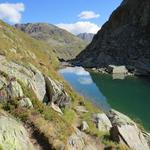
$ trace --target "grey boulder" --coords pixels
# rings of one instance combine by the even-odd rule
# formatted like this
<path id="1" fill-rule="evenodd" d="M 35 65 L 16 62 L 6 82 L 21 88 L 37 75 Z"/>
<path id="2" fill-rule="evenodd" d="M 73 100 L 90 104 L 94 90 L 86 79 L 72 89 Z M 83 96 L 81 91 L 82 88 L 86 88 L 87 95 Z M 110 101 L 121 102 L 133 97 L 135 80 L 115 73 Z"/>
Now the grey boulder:
<path id="1" fill-rule="evenodd" d="M 8 97 L 9 95 L 10 99 L 20 98 L 23 97 L 24 93 L 23 95 L 23 91 L 21 85 L 15 80 L 14 80 L 10 81 L 10 82 L 7 87 Z"/>
<path id="2" fill-rule="evenodd" d="M 109 65 L 107 69 L 108 72 L 114 74 L 127 74 L 128 72 L 127 68 L 125 66 L 121 66 Z"/>
<path id="3" fill-rule="evenodd" d="M 39 100 L 42 101 L 44 100 L 46 94 L 45 83 L 44 77 L 42 73 L 34 66 L 30 64 L 27 65 L 29 66 L 25 66 L 21 64 L 18 64 L 14 62 L 8 61 L 7 61 L 4 56 L 2 60 L 1 58 L 0 68 L 0 72 L 7 75 L 10 78 L 8 79 L 15 78 L 20 81 L 26 86 L 32 88 L 33 91 L 36 95 Z"/>
<path id="4" fill-rule="evenodd" d="M 75 129 L 75 131 L 69 138 L 67 144 L 67 149 L 70 150 L 103 150 L 104 148 L 99 139 L 98 140 L 84 133 L 77 129 Z"/>
<path id="5" fill-rule="evenodd" d="M 95 121 L 96 127 L 97 127 L 99 131 L 109 131 L 110 130 L 112 126 L 110 121 L 108 117 L 107 118 L 106 114 L 102 113 L 97 113 L 99 114 L 94 114 L 93 117 L 94 123 Z"/>
<path id="6" fill-rule="evenodd" d="M 21 99 L 24 95 L 21 85 L 17 82 L 15 78 L 14 79 L 10 79 L 12 80 L 5 82 L 7 83 L 3 83 L 3 86 L 0 90 L 0 100 L 5 100 L 3 101 L 17 99 Z"/>
<path id="7" fill-rule="evenodd" d="M 52 103 L 53 103 L 60 107 L 65 107 L 70 105 L 70 101 L 71 99 L 67 93 L 66 93 L 64 89 L 63 84 L 62 84 L 59 82 L 55 80 L 53 80 L 49 77 L 45 77 L 46 86 L 48 98 L 51 104 Z"/>
<path id="8" fill-rule="evenodd" d="M 25 129 L 22 125 L 21 123 L 17 122 L 17 121 L 6 114 L 1 112 L 0 117 L 0 144 L 3 150 L 34 150 L 34 148 L 31 142 Z"/>
<path id="9" fill-rule="evenodd" d="M 121 143 L 125 144 L 131 148 L 131 149 L 136 150 L 148 150 L 150 149 L 148 145 L 147 141 L 143 135 L 142 131 L 138 128 L 135 122 L 134 122 L 128 117 L 114 110 L 112 110 L 110 115 L 109 116 L 113 126 L 110 131 L 111 138 L 115 141 Z"/>
<path id="10" fill-rule="evenodd" d="M 20 107 L 33 108 L 33 105 L 30 99 L 28 98 L 23 98 L 19 101 L 19 105 Z"/>
<path id="11" fill-rule="evenodd" d="M 85 130 L 89 129 L 89 126 L 86 121 L 82 121 L 80 128 L 82 131 L 87 131 Z"/>

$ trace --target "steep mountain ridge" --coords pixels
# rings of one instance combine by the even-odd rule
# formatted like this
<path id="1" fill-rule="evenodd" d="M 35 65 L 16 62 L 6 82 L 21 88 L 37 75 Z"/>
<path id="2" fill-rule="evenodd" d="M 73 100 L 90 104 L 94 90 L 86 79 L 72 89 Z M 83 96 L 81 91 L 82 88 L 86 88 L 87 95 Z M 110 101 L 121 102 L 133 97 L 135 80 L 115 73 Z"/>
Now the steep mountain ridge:
<path id="1" fill-rule="evenodd" d="M 22 30 L 23 32 L 27 33 L 32 37 L 36 39 L 45 41 L 47 43 L 52 47 L 54 48 L 57 55 L 60 59 L 62 59 L 66 60 L 74 58 L 84 49 L 87 44 L 86 42 L 80 39 L 74 35 L 63 29 L 59 28 L 58 27 L 51 24 L 43 23 L 29 23 L 25 24 L 17 24 L 14 26 L 18 29 Z"/>
<path id="2" fill-rule="evenodd" d="M 112 14 L 107 22 L 103 25 L 101 29 L 94 38 L 90 45 L 83 51 L 78 55 L 76 60 L 76 64 L 81 65 L 87 67 L 98 67 L 96 68 L 106 67 L 109 65 L 125 65 L 128 69 L 130 71 L 134 72 L 135 74 L 150 75 L 150 32 L 149 28 L 150 22 L 150 0 L 124 0 L 121 4 Z"/>

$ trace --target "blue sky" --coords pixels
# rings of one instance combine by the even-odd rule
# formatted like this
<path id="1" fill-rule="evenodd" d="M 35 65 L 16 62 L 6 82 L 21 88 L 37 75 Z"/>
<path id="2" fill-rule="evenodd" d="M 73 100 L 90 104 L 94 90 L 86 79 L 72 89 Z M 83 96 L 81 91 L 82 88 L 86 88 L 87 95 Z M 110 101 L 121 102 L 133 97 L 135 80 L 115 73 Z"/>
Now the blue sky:
<path id="1" fill-rule="evenodd" d="M 10 23 L 18 23 L 39 22 L 45 22 L 53 24 L 58 25 L 69 30 L 70 30 L 76 34 L 77 30 L 73 28 L 78 28 L 82 27 L 81 31 L 84 30 L 84 25 L 87 29 L 85 30 L 88 30 L 88 26 L 89 26 L 89 31 L 94 32 L 95 32 L 96 28 L 96 26 L 100 28 L 107 20 L 114 9 L 116 9 L 122 1 L 123 0 L 112 0 L 114 1 L 106 0 L 42 0 L 10 0 L 4 1 L 6 0 L 0 0 L 0 18 Z M 9 13 L 10 7 L 17 9 L 18 13 L 18 14 L 13 11 Z M 6 2 L 8 4 L 14 4 L 7 7 L 5 6 Z M 23 4 L 16 7 L 15 4 Z M 90 26 L 92 28 L 93 25 L 93 30 L 90 30 Z M 85 16 L 90 14 L 90 17 Z M 17 16 L 15 16 L 11 15 L 13 14 Z M 94 29 L 94 25 L 96 25 L 95 27 Z"/>

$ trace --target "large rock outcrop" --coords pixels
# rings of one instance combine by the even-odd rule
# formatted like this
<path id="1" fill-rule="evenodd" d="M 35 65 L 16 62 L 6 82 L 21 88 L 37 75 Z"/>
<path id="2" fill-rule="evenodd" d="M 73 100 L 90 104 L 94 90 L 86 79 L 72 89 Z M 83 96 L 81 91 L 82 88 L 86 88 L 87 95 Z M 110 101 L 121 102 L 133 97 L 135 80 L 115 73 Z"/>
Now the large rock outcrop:
<path id="1" fill-rule="evenodd" d="M 62 84 L 59 82 L 55 80 L 53 80 L 49 77 L 45 77 L 46 85 L 47 92 L 48 98 L 50 103 L 52 103 L 56 104 L 61 107 L 64 107 L 70 104 L 70 100 L 71 100 L 68 94 L 65 92 L 63 84 Z"/>
<path id="2" fill-rule="evenodd" d="M 149 148 L 147 139 L 144 137 L 143 133 L 137 126 L 135 122 L 134 122 L 128 117 L 123 114 L 120 113 L 112 109 L 111 114 L 109 114 L 109 117 L 112 124 L 112 129 L 111 127 L 110 133 L 112 140 L 113 140 L 120 143 L 125 144 L 129 147 L 134 150 L 149 150 L 150 148 Z"/>
<path id="3" fill-rule="evenodd" d="M 3 150 L 34 150 L 34 147 L 29 138 L 28 134 L 23 126 L 20 122 L 18 122 L 13 118 L 9 116 L 5 113 L 4 112 L 0 112 L 0 145 Z"/>
<path id="4" fill-rule="evenodd" d="M 45 81 L 43 76 L 41 72 L 32 65 L 27 66 L 23 66 L 23 65 L 12 62 L 10 62 L 3 57 L 3 59 L 0 59 L 1 63 L 0 64 L 0 71 L 2 75 L 4 74 L 8 76 L 9 78 L 10 79 L 15 78 L 23 83 L 24 85 L 32 88 L 36 95 L 39 100 L 43 101 L 44 98 L 46 93 L 45 86 Z M 11 94 L 12 92 L 11 96 L 16 90 L 19 90 L 19 85 L 17 83 L 11 82 L 10 84 L 10 89 L 9 87 Z M 15 87 L 11 88 L 12 86 L 11 84 L 16 84 Z M 20 92 L 22 93 L 21 90 Z"/>
<path id="5" fill-rule="evenodd" d="M 93 121 L 95 122 L 96 126 L 97 127 L 99 131 L 109 131 L 111 129 L 112 125 L 110 121 L 106 115 L 107 114 L 101 113 L 97 113 L 99 114 L 94 114 L 93 117 L 94 120 Z"/>
<path id="6" fill-rule="evenodd" d="M 16 78 L 7 79 L 8 77 L 7 78 L 1 75 L 0 76 L 0 81 L 1 85 L 0 92 L 0 102 L 6 102 L 16 100 L 18 100 L 18 106 L 23 107 L 29 108 L 33 108 L 33 107 L 32 103 L 30 99 L 26 97 L 21 86 L 16 79 Z"/>
<path id="7" fill-rule="evenodd" d="M 75 61 L 75 64 L 81 65 L 85 67 L 98 67 L 96 68 L 106 67 L 109 65 L 114 65 L 118 66 L 125 65 L 128 69 L 128 70 L 133 72 L 138 75 L 150 75 L 150 27 L 149 29 L 150 23 L 150 0 L 124 0 L 121 4 L 112 14 L 109 19 L 109 21 L 104 24 L 101 29 L 94 38 L 91 44 L 83 51 L 78 55 Z"/>
<path id="8" fill-rule="evenodd" d="M 7 100 L 18 99 L 22 101 L 18 103 L 21 106 L 32 107 L 32 105 L 29 101 L 29 99 L 26 99 L 25 95 L 24 95 L 21 83 L 26 87 L 31 88 L 35 94 L 38 99 L 43 102 L 56 104 L 57 106 L 62 107 L 69 106 L 71 99 L 65 90 L 63 84 L 57 81 L 52 79 L 49 77 L 44 77 L 44 75 L 34 66 L 30 64 L 26 66 L 10 61 L 9 61 L 4 57 L 1 56 L 0 71 L 0 100 Z M 19 81 L 20 83 L 17 82 Z"/>

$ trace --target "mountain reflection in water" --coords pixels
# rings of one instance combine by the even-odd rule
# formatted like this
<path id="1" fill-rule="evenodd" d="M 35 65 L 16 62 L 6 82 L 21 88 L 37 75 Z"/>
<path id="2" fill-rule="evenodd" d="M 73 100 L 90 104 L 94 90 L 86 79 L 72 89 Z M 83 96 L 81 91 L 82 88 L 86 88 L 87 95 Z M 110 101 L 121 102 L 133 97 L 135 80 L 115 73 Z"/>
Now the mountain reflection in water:
<path id="1" fill-rule="evenodd" d="M 140 120 L 144 126 L 147 130 L 150 130 L 150 108 L 149 110 L 150 104 L 150 79 L 148 78 L 126 77 L 122 75 L 107 75 L 90 72 L 85 71 L 85 69 L 81 67 L 69 67 L 62 69 L 59 71 L 62 76 L 68 81 L 75 90 L 90 100 L 97 105 L 98 105 L 105 110 L 109 110 L 110 106 L 115 109 L 130 116 L 131 117 Z"/>

